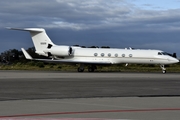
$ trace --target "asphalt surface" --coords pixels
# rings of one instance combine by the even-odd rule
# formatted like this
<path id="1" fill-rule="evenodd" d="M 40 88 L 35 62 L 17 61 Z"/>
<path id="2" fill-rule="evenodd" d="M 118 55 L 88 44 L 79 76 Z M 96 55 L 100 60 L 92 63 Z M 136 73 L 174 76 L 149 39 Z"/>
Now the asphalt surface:
<path id="1" fill-rule="evenodd" d="M 20 100 L 27 99 L 25 100 L 31 99 L 29 100 L 36 99 L 53 99 L 74 98 L 85 98 L 108 97 L 155 97 L 180 96 L 180 74 L 176 73 L 176 74 L 146 73 L 71 73 L 47 72 L 19 71 L 0 71 L 0 101 L 13 100 Z M 15 74 L 12 77 L 11 73 Z"/>
<path id="2" fill-rule="evenodd" d="M 0 71 L 0 120 L 13 120 L 22 119 L 31 120 L 47 119 L 79 120 L 81 117 L 81 120 L 110 120 L 114 119 L 123 120 L 170 120 L 168 119 L 176 120 L 180 119 L 180 73 L 169 73 L 165 74 L 159 73 L 120 73 L 122 72 L 112 73 L 107 72 L 101 73 L 83 73 L 69 72 L 47 71 Z"/>
<path id="3" fill-rule="evenodd" d="M 30 100 L 26 100 L 4 101 L 0 101 L 0 120 L 115 120 L 154 120 L 180 120 L 180 97 L 152 97 L 148 98 L 136 97 L 119 97 L 117 98 L 90 98 L 68 99 L 52 99 Z"/>

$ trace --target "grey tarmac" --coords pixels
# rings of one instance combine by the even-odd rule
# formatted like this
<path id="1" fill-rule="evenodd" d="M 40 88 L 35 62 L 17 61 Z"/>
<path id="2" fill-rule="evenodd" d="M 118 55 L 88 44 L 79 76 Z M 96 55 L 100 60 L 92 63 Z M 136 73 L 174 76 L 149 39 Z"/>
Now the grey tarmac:
<path id="1" fill-rule="evenodd" d="M 132 73 L 110 72 L 81 73 L 71 72 L 47 71 L 0 71 L 0 119 L 14 119 L 31 118 L 35 119 L 48 118 L 61 119 L 63 118 L 70 119 L 90 118 L 117 119 L 153 120 L 170 120 L 168 119 L 176 120 L 180 119 L 180 73 L 169 73 L 165 74 L 159 73 Z"/>

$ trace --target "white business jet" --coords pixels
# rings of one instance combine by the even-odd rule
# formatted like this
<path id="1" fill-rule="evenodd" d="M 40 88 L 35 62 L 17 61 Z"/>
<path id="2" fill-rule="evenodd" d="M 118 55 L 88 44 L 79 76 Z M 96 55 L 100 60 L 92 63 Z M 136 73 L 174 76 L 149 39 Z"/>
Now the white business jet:
<path id="1" fill-rule="evenodd" d="M 127 66 L 129 63 L 142 64 L 159 64 L 161 68 L 163 73 L 166 73 L 166 69 L 164 65 L 177 63 L 180 61 L 168 53 L 167 53 L 160 50 L 152 50 L 134 49 L 128 48 L 130 49 L 101 48 L 85 48 L 73 46 L 61 45 L 57 45 L 53 43 L 47 35 L 45 30 L 41 28 L 26 28 L 22 29 L 18 28 L 8 28 L 14 30 L 29 31 L 31 35 L 36 51 L 35 51 L 37 54 L 51 58 L 52 59 L 39 59 L 33 58 L 28 54 L 24 48 L 21 48 L 24 55 L 25 55 L 26 59 L 43 61 L 47 62 L 72 63 L 76 63 L 80 65 L 77 70 L 79 71 L 77 72 L 83 72 L 84 70 L 84 65 L 88 64 L 89 66 L 87 71 L 92 72 L 96 69 L 96 65 L 103 64 L 120 64 L 125 63 Z"/>

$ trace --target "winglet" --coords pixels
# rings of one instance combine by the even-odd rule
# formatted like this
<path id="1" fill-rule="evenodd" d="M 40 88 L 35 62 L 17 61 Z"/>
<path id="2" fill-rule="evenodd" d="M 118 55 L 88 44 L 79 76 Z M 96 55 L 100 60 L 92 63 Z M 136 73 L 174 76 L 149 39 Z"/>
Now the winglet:
<path id="1" fill-rule="evenodd" d="M 26 58 L 27 59 L 33 60 L 31 59 L 33 59 L 27 52 L 24 48 L 21 48 L 21 49 L 23 53 Z"/>

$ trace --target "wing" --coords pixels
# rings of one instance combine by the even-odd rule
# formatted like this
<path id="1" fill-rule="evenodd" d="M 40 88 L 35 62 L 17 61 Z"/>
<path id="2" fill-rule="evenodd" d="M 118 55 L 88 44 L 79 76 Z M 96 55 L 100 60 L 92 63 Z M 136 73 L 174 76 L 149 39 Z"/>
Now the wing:
<path id="1" fill-rule="evenodd" d="M 45 62 L 54 63 L 77 63 L 92 64 L 113 64 L 109 61 L 103 61 L 93 60 L 95 61 L 91 60 L 86 60 L 72 59 L 40 59 L 32 58 L 27 52 L 24 48 L 21 48 L 21 49 L 23 53 L 26 58 L 26 59 L 33 60 L 41 61 Z"/>

